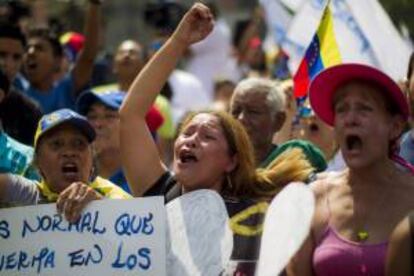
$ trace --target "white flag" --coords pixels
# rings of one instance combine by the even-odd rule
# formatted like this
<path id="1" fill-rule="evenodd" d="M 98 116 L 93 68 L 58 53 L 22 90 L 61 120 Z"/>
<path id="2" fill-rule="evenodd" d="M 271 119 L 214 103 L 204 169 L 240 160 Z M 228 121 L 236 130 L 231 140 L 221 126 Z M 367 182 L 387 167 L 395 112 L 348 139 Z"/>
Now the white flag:
<path id="1" fill-rule="evenodd" d="M 389 17 L 377 0 L 366 0 L 362 1 L 358 0 L 348 0 L 349 6 L 361 28 L 366 35 L 380 64 L 380 68 L 396 79 L 400 79 L 406 76 L 409 58 L 413 49 L 408 46 L 391 21 Z"/>

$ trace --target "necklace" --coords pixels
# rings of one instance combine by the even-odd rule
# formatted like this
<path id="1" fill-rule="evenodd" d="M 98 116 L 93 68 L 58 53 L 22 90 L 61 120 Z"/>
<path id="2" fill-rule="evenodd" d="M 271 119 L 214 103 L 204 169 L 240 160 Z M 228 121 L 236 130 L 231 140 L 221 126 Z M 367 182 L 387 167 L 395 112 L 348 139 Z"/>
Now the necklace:
<path id="1" fill-rule="evenodd" d="M 368 212 L 367 208 L 359 208 L 357 216 L 359 219 L 363 219 L 364 223 L 360 224 L 357 224 L 356 231 L 356 238 L 358 242 L 362 243 L 367 242 L 371 237 L 371 236 L 369 231 L 373 230 L 368 227 L 368 226 L 372 220 L 375 216 L 376 212 L 374 210 L 376 210 L 381 209 L 384 204 L 389 198 L 384 195 L 380 195 L 382 196 L 378 199 L 374 201 L 376 201 L 375 208 L 369 208 L 369 210 L 373 210 Z"/>
<path id="2" fill-rule="evenodd" d="M 359 242 L 364 242 L 369 238 L 369 234 L 368 231 L 364 230 L 359 230 L 357 233 L 357 237 Z"/>
<path id="3" fill-rule="evenodd" d="M 357 210 L 354 211 L 354 220 L 356 217 L 357 221 L 355 225 L 356 236 L 356 240 L 361 243 L 367 242 L 372 237 L 372 233 L 376 231 L 369 226 L 372 225 L 373 220 L 376 221 L 377 214 L 376 210 L 381 210 L 389 198 L 386 194 L 381 194 L 376 198 L 364 199 L 365 202 L 369 201 L 371 204 L 366 205 L 362 205 L 355 202 L 356 197 L 354 200 L 354 206 Z M 357 200 L 362 203 L 361 199 Z"/>

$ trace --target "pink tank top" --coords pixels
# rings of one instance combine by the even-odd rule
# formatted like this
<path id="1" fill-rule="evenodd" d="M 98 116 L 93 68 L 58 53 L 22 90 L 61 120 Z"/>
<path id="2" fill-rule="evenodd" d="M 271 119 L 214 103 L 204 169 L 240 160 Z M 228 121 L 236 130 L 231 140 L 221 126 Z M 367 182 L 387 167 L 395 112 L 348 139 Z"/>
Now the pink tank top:
<path id="1" fill-rule="evenodd" d="M 313 256 L 313 267 L 316 275 L 321 276 L 333 275 L 338 276 L 361 275 L 380 276 L 385 275 L 385 265 L 388 242 L 386 242 L 375 244 L 363 244 L 347 240 L 340 236 L 332 226 L 328 225 L 325 230 L 323 235 L 316 247 Z"/>

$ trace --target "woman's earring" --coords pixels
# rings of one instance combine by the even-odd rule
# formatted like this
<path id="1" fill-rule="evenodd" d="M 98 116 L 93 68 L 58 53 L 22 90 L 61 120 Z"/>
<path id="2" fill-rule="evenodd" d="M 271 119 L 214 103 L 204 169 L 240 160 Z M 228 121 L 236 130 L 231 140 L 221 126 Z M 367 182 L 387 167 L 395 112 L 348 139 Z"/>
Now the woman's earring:
<path id="1" fill-rule="evenodd" d="M 233 187 L 231 179 L 230 174 L 226 174 L 226 179 L 229 190 L 232 190 Z"/>

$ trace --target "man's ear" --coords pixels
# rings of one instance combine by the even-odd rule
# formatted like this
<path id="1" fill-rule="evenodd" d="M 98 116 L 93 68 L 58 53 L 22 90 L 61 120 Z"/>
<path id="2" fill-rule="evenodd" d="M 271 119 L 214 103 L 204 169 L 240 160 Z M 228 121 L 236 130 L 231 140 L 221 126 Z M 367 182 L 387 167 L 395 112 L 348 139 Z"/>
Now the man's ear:
<path id="1" fill-rule="evenodd" d="M 283 126 L 286 120 L 286 113 L 284 112 L 278 112 L 274 115 L 273 122 L 273 127 L 274 133 L 278 132 Z"/>

